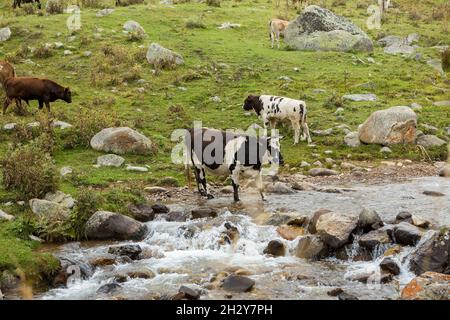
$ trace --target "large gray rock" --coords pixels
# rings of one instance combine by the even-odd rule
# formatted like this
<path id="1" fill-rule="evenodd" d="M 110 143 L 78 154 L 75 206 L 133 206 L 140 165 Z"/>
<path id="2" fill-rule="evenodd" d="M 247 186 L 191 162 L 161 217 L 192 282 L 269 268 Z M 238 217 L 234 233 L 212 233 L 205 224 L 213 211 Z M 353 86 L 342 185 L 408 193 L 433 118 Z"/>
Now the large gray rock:
<path id="1" fill-rule="evenodd" d="M 374 94 L 368 93 L 370 94 L 351 94 L 345 95 L 344 94 L 343 99 L 357 102 L 366 101 L 377 101 L 377 96 Z"/>
<path id="2" fill-rule="evenodd" d="M 152 65 L 156 67 L 172 67 L 184 64 L 184 60 L 182 56 L 175 52 L 163 47 L 156 43 L 152 43 L 149 47 L 146 54 L 146 58 L 148 62 Z"/>
<path id="3" fill-rule="evenodd" d="M 450 274 L 450 232 L 448 231 L 442 232 L 431 230 L 426 233 L 410 256 L 410 267 L 413 272 L 418 275 L 428 271 Z"/>
<path id="4" fill-rule="evenodd" d="M 383 229 L 377 229 L 379 230 L 375 230 L 363 235 L 358 241 L 359 245 L 365 248 L 372 250 L 376 247 L 383 244 L 387 244 L 391 242 L 391 240 L 389 236 L 387 231 Z"/>
<path id="5" fill-rule="evenodd" d="M 374 144 L 389 145 L 401 143 L 414 143 L 416 138 L 417 116 L 411 108 L 403 106 L 398 106 L 387 109 L 374 111 L 362 125 L 359 130 L 359 137 L 360 141 L 370 144 Z"/>
<path id="6" fill-rule="evenodd" d="M 437 146 L 441 146 L 446 144 L 446 141 L 443 140 L 434 135 L 421 135 L 421 136 L 417 138 L 417 144 L 422 146 L 425 148 L 429 148 Z"/>
<path id="7" fill-rule="evenodd" d="M 146 225 L 126 216 L 111 212 L 103 211 L 99 211 L 90 217 L 86 224 L 85 228 L 88 239 L 100 239 L 123 240 L 141 240 L 145 237 L 147 230 Z"/>
<path id="8" fill-rule="evenodd" d="M 346 214 L 335 212 L 329 212 L 321 215 L 318 219 L 316 224 L 316 228 L 317 232 L 320 236 L 324 243 L 333 248 L 339 248 L 348 243 L 350 236 L 352 232 L 356 228 L 358 221 L 357 217 Z"/>
<path id="9" fill-rule="evenodd" d="M 410 281 L 402 290 L 401 299 L 406 300 L 444 300 L 448 301 L 450 294 L 450 275 L 432 272 L 426 272 L 415 278 Z"/>
<path id="10" fill-rule="evenodd" d="M 328 251 L 327 247 L 320 237 L 316 235 L 307 235 L 300 238 L 298 242 L 297 246 L 295 250 L 295 255 L 300 258 L 307 259 L 319 259 L 326 255 Z"/>
<path id="11" fill-rule="evenodd" d="M 388 54 L 395 54 L 412 55 L 415 51 L 415 47 L 411 45 L 419 40 L 419 35 L 415 34 L 411 34 L 404 38 L 397 36 L 387 36 L 379 40 L 378 39 L 378 43 L 385 47 L 384 52 Z"/>
<path id="12" fill-rule="evenodd" d="M 312 5 L 307 7 L 297 19 L 289 23 L 285 33 L 285 41 L 288 46 L 297 50 L 320 51 L 365 51 L 369 52 L 373 51 L 373 46 L 372 42 L 367 35 L 357 26 L 347 19 L 319 6 Z"/>
<path id="13" fill-rule="evenodd" d="M 104 129 L 98 133 L 92 138 L 90 143 L 92 148 L 99 151 L 112 152 L 118 154 L 132 153 L 141 154 L 146 154 L 151 152 L 152 148 L 152 143 L 150 139 L 128 127 L 113 127 Z"/>
<path id="14" fill-rule="evenodd" d="M 72 209 L 75 205 L 75 201 L 71 195 L 66 194 L 61 191 L 57 191 L 53 193 L 47 193 L 44 198 L 45 200 L 50 201 L 57 203 L 67 209 Z"/>
<path id="15" fill-rule="evenodd" d="M 361 145 L 361 143 L 359 139 L 359 133 L 357 132 L 350 132 L 344 136 L 344 144 L 350 147 L 357 147 Z"/>
<path id="16" fill-rule="evenodd" d="M 124 23 L 123 27 L 124 31 L 129 32 L 134 32 L 138 33 L 145 34 L 145 30 L 143 28 L 138 22 L 131 20 Z"/>
<path id="17" fill-rule="evenodd" d="M 6 28 L 1 28 L 0 31 L 0 42 L 6 41 L 10 38 L 11 34 L 11 31 L 9 27 L 4 27 Z"/>
<path id="18" fill-rule="evenodd" d="M 56 217 L 58 216 L 67 217 L 69 213 L 69 210 L 65 207 L 59 203 L 47 200 L 39 199 L 31 199 L 29 202 L 30 207 L 33 213 L 39 216 Z"/>
<path id="19" fill-rule="evenodd" d="M 415 226 L 406 222 L 402 222 L 396 225 L 395 225 L 393 230 L 393 234 L 391 234 L 391 238 L 393 238 L 395 242 L 400 243 L 398 244 L 413 246 L 421 239 L 422 234 L 420 230 Z"/>

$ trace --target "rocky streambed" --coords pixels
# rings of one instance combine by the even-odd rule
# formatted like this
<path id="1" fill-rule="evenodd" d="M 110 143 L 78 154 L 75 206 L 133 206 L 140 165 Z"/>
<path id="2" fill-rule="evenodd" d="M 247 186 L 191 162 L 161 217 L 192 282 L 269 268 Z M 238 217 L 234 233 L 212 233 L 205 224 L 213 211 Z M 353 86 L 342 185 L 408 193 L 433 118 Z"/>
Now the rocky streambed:
<path id="1" fill-rule="evenodd" d="M 450 184 L 448 178 L 424 177 L 405 182 L 373 185 L 329 186 L 325 188 L 286 194 L 270 194 L 266 203 L 260 202 L 257 195 L 245 195 L 241 204 L 233 204 L 229 195 L 223 195 L 205 203 L 195 198 L 185 203 L 167 203 L 169 211 L 160 209 L 152 221 L 146 222 L 147 233 L 143 240 L 135 241 L 70 243 L 57 247 L 46 248 L 61 258 L 63 269 L 53 288 L 35 295 L 38 299 L 314 299 L 393 299 L 418 297 L 417 286 L 406 287 L 417 275 L 427 271 L 436 271 L 442 274 L 427 274 L 415 280 L 422 287 L 431 286 L 430 291 L 421 292 L 422 298 L 442 298 L 449 293 L 449 278 L 442 273 L 449 273 L 448 258 L 450 239 L 443 227 L 450 225 Z"/>

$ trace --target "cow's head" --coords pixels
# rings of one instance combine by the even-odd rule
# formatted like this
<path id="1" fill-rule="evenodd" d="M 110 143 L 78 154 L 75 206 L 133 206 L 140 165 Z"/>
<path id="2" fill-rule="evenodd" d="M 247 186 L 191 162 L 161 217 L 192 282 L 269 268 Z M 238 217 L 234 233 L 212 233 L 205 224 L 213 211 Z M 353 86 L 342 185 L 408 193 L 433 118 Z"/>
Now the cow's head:
<path id="1" fill-rule="evenodd" d="M 259 116 L 263 106 L 259 96 L 249 95 L 245 100 L 244 102 L 243 109 L 247 111 L 252 110 L 254 110 Z"/>
<path id="2" fill-rule="evenodd" d="M 63 95 L 62 100 L 66 101 L 67 103 L 71 103 L 72 101 L 72 94 L 70 88 L 66 87 L 68 88 L 64 88 L 64 92 Z"/>
<path id="3" fill-rule="evenodd" d="M 280 140 L 284 137 L 280 136 L 276 136 L 278 137 L 269 137 L 267 138 L 267 142 L 268 160 L 270 164 L 274 164 L 282 166 L 284 165 L 284 160 L 282 156 L 281 151 Z"/>

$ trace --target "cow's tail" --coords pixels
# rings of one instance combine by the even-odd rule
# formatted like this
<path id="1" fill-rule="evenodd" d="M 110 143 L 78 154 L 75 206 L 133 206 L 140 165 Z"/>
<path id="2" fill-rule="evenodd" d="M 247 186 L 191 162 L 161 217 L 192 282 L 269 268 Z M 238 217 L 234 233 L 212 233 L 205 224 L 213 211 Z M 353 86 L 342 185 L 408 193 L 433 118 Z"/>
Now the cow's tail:
<path id="1" fill-rule="evenodd" d="M 307 109 L 306 104 L 303 104 L 303 108 L 302 112 L 303 110 L 301 117 L 301 124 L 302 124 L 306 123 L 307 113 Z"/>

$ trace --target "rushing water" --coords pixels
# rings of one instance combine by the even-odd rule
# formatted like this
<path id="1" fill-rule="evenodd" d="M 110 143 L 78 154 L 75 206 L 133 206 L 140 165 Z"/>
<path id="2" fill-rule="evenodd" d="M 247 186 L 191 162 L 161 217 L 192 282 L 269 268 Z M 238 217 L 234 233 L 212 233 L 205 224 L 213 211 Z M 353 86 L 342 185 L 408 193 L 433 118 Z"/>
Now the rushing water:
<path id="1" fill-rule="evenodd" d="M 167 222 L 161 218 L 147 223 L 149 231 L 148 236 L 138 244 L 145 250 L 152 250 L 152 258 L 97 268 L 88 279 L 78 280 L 67 288 L 55 288 L 36 297 L 42 299 L 109 299 L 113 298 L 144 299 L 168 297 L 176 293 L 181 285 L 187 285 L 203 290 L 202 299 L 223 299 L 228 293 L 222 290 L 213 277 L 224 271 L 231 273 L 237 270 L 245 271 L 257 283 L 250 293 L 234 293 L 226 298 L 241 299 L 337 299 L 326 294 L 332 289 L 339 287 L 361 299 L 397 299 L 401 289 L 413 276 L 408 269 L 408 255 L 413 248 L 406 247 L 394 257 L 401 265 L 401 274 L 388 284 L 378 284 L 379 264 L 386 248 L 381 248 L 374 253 L 371 261 L 352 261 L 357 248 L 357 237 L 348 255 L 350 259 L 346 261 L 331 258 L 320 261 L 308 261 L 295 257 L 293 252 L 298 240 L 288 241 L 278 236 L 275 226 L 261 224 L 263 218 L 280 209 L 310 214 L 323 207 L 344 212 L 359 213 L 362 207 L 375 209 L 385 221 L 392 220 L 399 211 L 407 210 L 438 225 L 448 225 L 450 220 L 450 184 L 448 179 L 428 177 L 406 183 L 370 186 L 352 186 L 353 191 L 344 193 L 302 192 L 291 195 L 271 195 L 263 206 L 252 196 L 244 197 L 243 204 L 235 207 L 228 197 L 209 201 L 208 205 L 219 207 L 222 213 L 216 218 L 183 222 Z M 81 244 L 73 243 L 59 248 L 56 253 L 60 256 L 83 262 L 106 253 L 111 243 Z M 120 284 L 122 288 L 109 295 L 96 293 L 99 287 L 112 281 L 116 275 L 136 271 L 151 270 L 155 276 L 148 279 L 132 279 Z M 264 249 L 269 241 L 274 239 L 282 240 L 287 248 L 286 256 L 274 258 L 263 254 Z M 229 243 L 223 241 L 223 234 L 226 230 L 225 222 L 237 228 L 240 237 Z M 444 197 L 431 197 L 421 194 L 426 190 L 433 190 L 445 193 Z M 356 281 L 362 274 L 369 278 L 367 283 Z M 177 208 L 180 204 L 171 206 Z"/>

